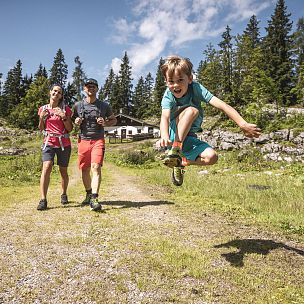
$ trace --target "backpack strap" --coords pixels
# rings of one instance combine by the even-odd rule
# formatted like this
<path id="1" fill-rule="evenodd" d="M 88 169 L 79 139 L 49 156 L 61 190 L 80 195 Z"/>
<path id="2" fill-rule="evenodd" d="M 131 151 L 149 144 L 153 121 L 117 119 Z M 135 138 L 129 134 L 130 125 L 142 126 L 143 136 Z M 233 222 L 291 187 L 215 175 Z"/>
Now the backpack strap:
<path id="1" fill-rule="evenodd" d="M 97 106 L 98 110 L 98 117 L 101 117 L 102 110 L 101 112 L 102 105 L 102 101 L 98 99 L 100 102 L 100 104 L 98 108 Z"/>
<path id="2" fill-rule="evenodd" d="M 85 117 L 84 113 L 85 111 L 84 100 L 82 100 L 81 102 L 80 100 L 79 107 L 78 117 L 79 117 L 83 120 Z M 98 99 L 96 100 L 100 101 L 100 105 L 98 106 L 97 107 L 97 117 L 101 117 L 102 109 L 101 111 L 102 106 L 102 102 Z"/>
<path id="3" fill-rule="evenodd" d="M 80 107 L 79 112 L 78 114 L 81 119 L 84 119 L 84 102 L 85 101 L 81 100 L 79 106 Z"/>
<path id="4" fill-rule="evenodd" d="M 57 137 L 59 141 L 60 145 L 62 151 L 64 151 L 64 147 L 63 145 L 62 138 L 68 138 L 71 136 L 67 133 L 62 134 L 48 133 L 48 132 L 44 130 L 43 133 L 46 138 L 44 145 L 42 149 L 43 151 L 46 148 L 48 141 L 50 137 Z"/>
<path id="5" fill-rule="evenodd" d="M 48 110 L 50 108 L 50 105 L 48 104 L 42 106 L 42 111 Z M 44 118 L 44 122 L 48 119 L 50 115 L 49 111 L 48 111 L 48 115 Z"/>

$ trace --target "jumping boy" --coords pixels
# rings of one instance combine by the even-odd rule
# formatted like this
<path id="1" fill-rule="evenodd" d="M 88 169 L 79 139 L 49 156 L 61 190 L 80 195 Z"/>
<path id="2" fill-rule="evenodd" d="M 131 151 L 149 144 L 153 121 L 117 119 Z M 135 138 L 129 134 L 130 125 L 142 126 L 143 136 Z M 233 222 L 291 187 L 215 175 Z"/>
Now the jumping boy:
<path id="1" fill-rule="evenodd" d="M 201 166 L 212 165 L 216 163 L 218 158 L 216 153 L 209 144 L 197 138 L 196 133 L 201 131 L 201 126 L 203 119 L 203 111 L 201 101 L 209 104 L 222 111 L 239 126 L 245 136 L 250 138 L 257 137 L 261 134 L 261 130 L 254 124 L 247 123 L 234 108 L 230 106 L 209 92 L 204 86 L 193 80 L 192 70 L 193 66 L 189 59 L 176 56 L 169 56 L 161 68 L 167 87 L 162 99 L 162 110 L 160 126 L 161 137 L 160 142 L 161 147 L 173 146 L 163 161 L 166 166 L 173 168 L 172 177 L 173 183 L 178 186 L 182 185 L 183 181 L 184 167 L 190 165 L 197 165 Z"/>

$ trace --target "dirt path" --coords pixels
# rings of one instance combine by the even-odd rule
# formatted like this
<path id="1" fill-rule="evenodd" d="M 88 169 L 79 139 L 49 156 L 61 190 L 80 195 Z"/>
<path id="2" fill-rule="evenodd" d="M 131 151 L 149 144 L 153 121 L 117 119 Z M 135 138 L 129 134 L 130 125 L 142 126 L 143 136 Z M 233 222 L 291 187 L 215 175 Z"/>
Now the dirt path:
<path id="1" fill-rule="evenodd" d="M 241 303 L 269 303 L 262 300 L 268 298 L 272 288 L 278 288 L 285 298 L 284 288 L 290 287 L 288 293 L 297 292 L 296 299 L 304 299 L 304 294 L 298 292 L 304 284 L 304 246 L 276 235 L 264 232 L 256 228 L 229 222 L 226 218 L 212 214 L 193 214 L 189 221 L 189 215 L 179 214 L 178 207 L 172 201 L 165 201 L 163 193 L 156 193 L 154 189 L 142 186 L 138 177 L 128 175 L 114 165 L 105 164 L 111 180 L 111 184 L 103 198 L 104 211 L 98 213 L 90 212 L 88 207 L 80 207 L 82 187 L 78 171 L 74 165 L 71 171 L 70 194 L 71 204 L 64 208 L 56 202 L 60 194 L 57 189 L 50 192 L 50 208 L 44 212 L 36 211 L 36 199 L 30 199 L 10 208 L 1 215 L 0 230 L 1 243 L 0 248 L 0 303 L 179 303 L 235 303 L 240 293 L 248 294 L 248 299 Z M 273 295 L 273 303 L 281 303 L 278 292 Z M 261 296 L 261 301 L 253 301 L 255 296 Z M 244 281 L 241 285 L 237 283 L 242 277 Z M 269 276 L 271 271 L 275 284 Z M 195 264 L 197 269 L 189 270 Z"/>

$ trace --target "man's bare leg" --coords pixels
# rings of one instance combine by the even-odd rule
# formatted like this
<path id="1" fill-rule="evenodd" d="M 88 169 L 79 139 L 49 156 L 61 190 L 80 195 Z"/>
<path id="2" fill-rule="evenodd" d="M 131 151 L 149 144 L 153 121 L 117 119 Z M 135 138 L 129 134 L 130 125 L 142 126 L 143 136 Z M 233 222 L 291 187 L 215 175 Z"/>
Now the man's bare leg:
<path id="1" fill-rule="evenodd" d="M 92 193 L 94 194 L 98 194 L 99 192 L 100 185 L 101 181 L 101 168 L 100 164 L 94 163 L 91 164 L 92 178 L 92 183 L 91 181 L 92 189 Z"/>
<path id="2" fill-rule="evenodd" d="M 83 168 L 81 172 L 82 174 L 82 178 L 83 184 L 85 188 L 85 190 L 87 190 L 91 189 L 91 178 L 90 174 L 91 168 L 89 167 L 87 168 Z"/>

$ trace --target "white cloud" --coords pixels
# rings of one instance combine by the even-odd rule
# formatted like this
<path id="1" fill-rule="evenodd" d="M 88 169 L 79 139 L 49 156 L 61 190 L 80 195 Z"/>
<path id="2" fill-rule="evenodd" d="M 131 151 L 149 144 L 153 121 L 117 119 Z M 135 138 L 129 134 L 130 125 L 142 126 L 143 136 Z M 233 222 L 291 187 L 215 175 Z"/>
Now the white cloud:
<path id="1" fill-rule="evenodd" d="M 269 6 L 273 0 L 219 0 L 215 1 L 205 0 L 133 0 L 133 10 L 134 18 L 131 23 L 124 19 L 118 20 L 115 24 L 118 35 L 114 38 L 118 41 L 126 43 L 130 46 L 127 50 L 133 73 L 139 73 L 147 65 L 160 56 L 166 51 L 174 49 L 175 50 L 183 47 L 189 42 L 200 39 L 204 39 L 218 36 L 229 22 L 230 28 L 235 23 L 249 19 L 253 14 L 257 14 Z M 119 69 L 120 65 L 120 61 L 117 57 L 112 60 L 112 66 L 115 72 L 114 67 Z"/>
<path id="2" fill-rule="evenodd" d="M 128 53 L 130 58 L 130 62 L 132 66 L 132 70 L 135 74 L 140 72 L 144 66 L 148 64 L 157 58 L 164 48 L 166 43 L 166 39 L 164 39 L 160 36 L 157 36 L 152 40 L 147 43 L 143 44 L 139 44 L 135 45 L 130 49 Z"/>
<path id="3" fill-rule="evenodd" d="M 137 23 L 136 22 L 130 23 L 128 23 L 126 19 L 122 18 L 122 19 L 117 20 L 114 22 L 114 26 L 116 30 L 117 34 L 112 37 L 113 41 L 117 43 L 126 43 L 137 27 Z"/>
<path id="4" fill-rule="evenodd" d="M 113 58 L 112 60 L 111 67 L 116 75 L 119 72 L 120 66 L 122 62 L 121 63 L 121 59 L 117 58 Z"/>
<path id="5" fill-rule="evenodd" d="M 271 1 L 266 1 L 260 2 L 253 0 L 231 0 L 231 12 L 226 16 L 225 20 L 233 22 L 239 20 L 244 20 L 249 19 L 252 15 L 256 15 L 263 10 L 267 8 L 268 8 L 271 3 Z"/>

